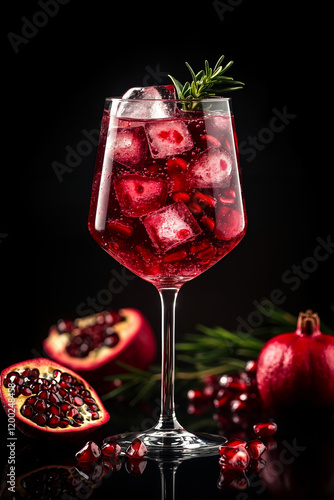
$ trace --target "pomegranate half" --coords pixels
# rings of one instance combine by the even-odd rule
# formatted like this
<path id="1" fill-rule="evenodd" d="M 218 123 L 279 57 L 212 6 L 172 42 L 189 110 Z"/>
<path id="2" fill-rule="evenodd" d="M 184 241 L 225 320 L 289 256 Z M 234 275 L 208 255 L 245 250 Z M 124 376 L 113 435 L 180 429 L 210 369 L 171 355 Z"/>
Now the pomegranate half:
<path id="1" fill-rule="evenodd" d="M 14 364 L 2 371 L 0 378 L 0 394 L 1 402 L 9 418 L 15 419 L 15 426 L 29 437 L 37 437 L 48 438 L 53 437 L 69 439 L 87 434 L 108 421 L 110 417 L 96 392 L 86 381 L 73 371 L 51 360 L 44 358 L 36 358 Z"/>
<path id="2" fill-rule="evenodd" d="M 73 321 L 65 320 L 59 320 L 57 325 L 53 325 L 50 329 L 48 337 L 44 340 L 43 345 L 46 354 L 56 361 L 65 365 L 82 374 L 90 381 L 100 387 L 104 375 L 120 372 L 121 368 L 115 363 L 119 361 L 140 369 L 145 369 L 153 362 L 156 354 L 156 339 L 153 331 L 148 321 L 140 311 L 130 308 L 125 308 L 118 311 L 105 311 L 89 316 L 78 318 Z"/>
<path id="3" fill-rule="evenodd" d="M 283 412 L 292 408 L 305 408 L 309 410 L 314 408 L 334 410 L 334 336 L 322 334 L 320 330 L 320 323 L 318 315 L 309 310 L 304 313 L 299 313 L 297 328 L 295 332 L 276 335 L 264 345 L 258 357 L 256 377 L 259 392 L 265 407 L 275 412 Z"/>

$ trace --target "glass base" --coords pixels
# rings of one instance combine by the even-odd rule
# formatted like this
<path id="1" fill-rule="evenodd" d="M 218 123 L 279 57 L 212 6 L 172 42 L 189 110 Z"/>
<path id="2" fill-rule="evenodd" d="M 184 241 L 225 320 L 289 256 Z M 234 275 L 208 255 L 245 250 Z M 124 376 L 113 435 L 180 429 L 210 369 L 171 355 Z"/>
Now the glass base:
<path id="1" fill-rule="evenodd" d="M 146 457 L 154 459 L 161 458 L 168 459 L 178 459 L 183 457 L 216 455 L 220 445 L 226 443 L 226 438 L 216 435 L 205 433 L 192 433 L 187 431 L 181 427 L 177 429 L 162 430 L 155 427 L 146 431 L 125 433 L 109 437 L 107 439 L 115 439 L 120 445 L 124 454 L 126 449 L 135 438 L 139 438 L 145 445 L 148 452 Z"/>

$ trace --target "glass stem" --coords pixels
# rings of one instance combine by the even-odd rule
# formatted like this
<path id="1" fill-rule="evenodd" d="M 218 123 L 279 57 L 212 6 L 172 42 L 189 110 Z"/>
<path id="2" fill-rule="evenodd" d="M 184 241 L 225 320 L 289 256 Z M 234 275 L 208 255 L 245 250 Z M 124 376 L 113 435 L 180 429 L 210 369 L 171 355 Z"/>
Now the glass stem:
<path id="1" fill-rule="evenodd" d="M 159 290 L 162 308 L 162 353 L 161 406 L 161 412 L 159 421 L 155 429 L 162 430 L 170 430 L 182 428 L 177 421 L 175 414 L 174 393 L 175 365 L 175 310 L 176 300 L 179 288 L 164 288 Z"/>

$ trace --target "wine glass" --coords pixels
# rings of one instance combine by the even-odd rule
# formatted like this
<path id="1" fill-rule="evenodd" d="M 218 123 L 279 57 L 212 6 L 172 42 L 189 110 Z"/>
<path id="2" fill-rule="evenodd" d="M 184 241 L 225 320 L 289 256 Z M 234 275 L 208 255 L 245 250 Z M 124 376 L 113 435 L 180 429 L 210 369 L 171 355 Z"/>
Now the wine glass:
<path id="1" fill-rule="evenodd" d="M 244 236 L 246 229 L 246 218 L 239 171 L 236 136 L 230 98 L 182 100 L 171 99 L 165 100 L 106 98 L 102 119 L 89 215 L 89 231 L 99 245 L 121 264 L 156 287 L 160 295 L 162 307 L 161 415 L 154 428 L 145 431 L 115 436 L 124 449 L 137 436 L 147 447 L 149 457 L 214 454 L 224 439 L 220 436 L 194 434 L 185 430 L 176 418 L 174 402 L 175 338 L 175 306 L 178 293 L 182 285 L 205 271 L 232 250 Z"/>

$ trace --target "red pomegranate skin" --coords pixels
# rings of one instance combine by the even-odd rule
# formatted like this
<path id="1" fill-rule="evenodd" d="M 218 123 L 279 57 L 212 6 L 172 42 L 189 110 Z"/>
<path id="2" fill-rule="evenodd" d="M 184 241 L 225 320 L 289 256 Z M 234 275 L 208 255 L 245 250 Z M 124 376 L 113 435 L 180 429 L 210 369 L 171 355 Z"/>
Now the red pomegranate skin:
<path id="1" fill-rule="evenodd" d="M 286 333 L 278 335 L 269 340 L 263 347 L 258 358 L 256 378 L 259 392 L 265 408 L 279 413 L 292 408 L 301 408 L 334 410 L 334 337 L 321 333 L 318 315 L 309 310 L 304 313 L 300 313 L 296 331 L 292 333 Z"/>

